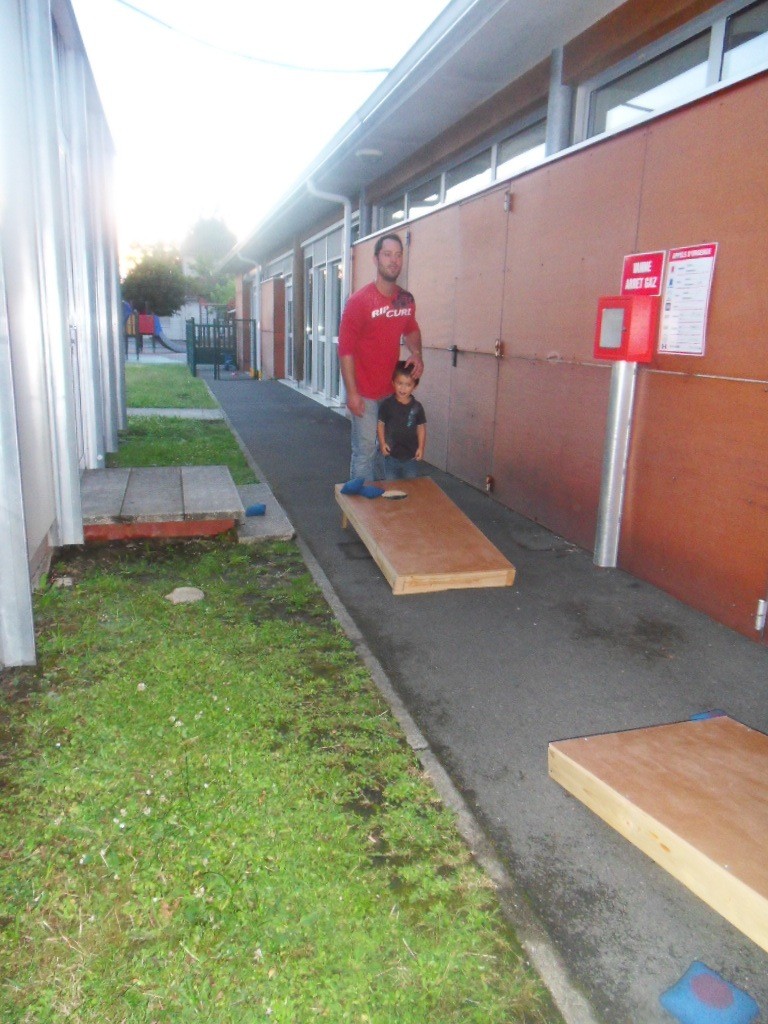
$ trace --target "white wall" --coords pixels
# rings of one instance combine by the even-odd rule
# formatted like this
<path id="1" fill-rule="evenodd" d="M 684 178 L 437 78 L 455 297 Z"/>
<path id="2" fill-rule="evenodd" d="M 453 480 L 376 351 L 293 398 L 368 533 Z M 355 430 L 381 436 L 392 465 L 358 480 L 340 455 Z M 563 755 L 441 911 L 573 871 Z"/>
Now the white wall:
<path id="1" fill-rule="evenodd" d="M 0 436 L 5 454 L 0 462 L 0 524 L 13 524 L 16 563 L 22 550 L 27 571 L 21 574 L 7 551 L 0 566 L 0 665 L 33 663 L 35 657 L 30 598 L 32 580 L 45 568 L 54 546 L 82 542 L 80 471 L 104 466 L 106 451 L 116 448 L 118 427 L 125 421 L 116 246 L 110 211 L 111 142 L 69 0 L 5 0 L 0 7 L 0 245 L 2 300 L 0 312 Z"/>

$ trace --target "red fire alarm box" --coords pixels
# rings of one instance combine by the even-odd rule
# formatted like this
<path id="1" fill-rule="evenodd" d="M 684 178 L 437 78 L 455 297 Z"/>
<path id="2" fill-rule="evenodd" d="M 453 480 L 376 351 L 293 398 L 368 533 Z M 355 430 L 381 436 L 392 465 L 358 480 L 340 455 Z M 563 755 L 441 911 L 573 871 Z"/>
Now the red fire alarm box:
<path id="1" fill-rule="evenodd" d="M 626 296 L 603 296 L 599 300 L 594 346 L 594 358 L 638 362 L 650 362 L 653 356 L 658 330 L 660 298 L 654 295 L 630 295 Z"/>

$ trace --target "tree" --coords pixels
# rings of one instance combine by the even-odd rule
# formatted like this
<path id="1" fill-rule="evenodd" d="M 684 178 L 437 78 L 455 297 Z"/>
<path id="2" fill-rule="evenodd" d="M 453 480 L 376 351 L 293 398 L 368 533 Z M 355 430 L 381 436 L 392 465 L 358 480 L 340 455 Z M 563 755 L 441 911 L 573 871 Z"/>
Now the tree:
<path id="1" fill-rule="evenodd" d="M 131 303 L 139 312 L 152 313 L 158 316 L 169 316 L 181 309 L 188 291 L 188 282 L 183 273 L 180 256 L 177 250 L 157 246 L 145 252 L 141 259 L 128 273 L 122 283 L 123 298 Z"/>
<path id="2" fill-rule="evenodd" d="M 189 266 L 188 279 L 190 288 L 199 298 L 215 303 L 221 303 L 223 296 L 225 305 L 230 295 L 234 298 L 233 275 L 218 273 L 216 267 L 232 248 L 236 241 L 236 236 L 218 218 L 202 218 L 195 224 L 182 244 L 181 251 Z"/>

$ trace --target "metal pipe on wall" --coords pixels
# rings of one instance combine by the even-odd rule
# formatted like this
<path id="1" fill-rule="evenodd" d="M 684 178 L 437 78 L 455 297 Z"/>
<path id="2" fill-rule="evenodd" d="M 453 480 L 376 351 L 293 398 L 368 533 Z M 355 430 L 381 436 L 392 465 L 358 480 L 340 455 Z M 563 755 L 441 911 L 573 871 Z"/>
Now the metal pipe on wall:
<path id="1" fill-rule="evenodd" d="M 637 366 L 634 362 L 618 361 L 613 364 L 607 418 L 600 498 L 598 510 L 595 546 L 593 561 L 598 567 L 616 567 L 617 560 L 631 428 Z"/>
<path id="2" fill-rule="evenodd" d="M 339 194 L 325 192 L 317 188 L 311 179 L 307 179 L 306 186 L 311 195 L 324 200 L 342 205 L 344 212 L 344 222 L 342 242 L 342 263 L 343 271 L 341 303 L 343 308 L 350 293 L 351 263 L 352 208 L 351 200 L 347 197 Z"/>

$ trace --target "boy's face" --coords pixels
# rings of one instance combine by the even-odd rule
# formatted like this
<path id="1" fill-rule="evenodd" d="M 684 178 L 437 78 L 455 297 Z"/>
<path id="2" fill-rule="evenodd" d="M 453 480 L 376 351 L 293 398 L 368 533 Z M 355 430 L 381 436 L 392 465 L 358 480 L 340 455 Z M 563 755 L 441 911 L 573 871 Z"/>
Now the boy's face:
<path id="1" fill-rule="evenodd" d="M 398 401 L 402 403 L 407 403 L 410 399 L 415 386 L 415 382 L 411 376 L 406 374 L 397 374 L 393 379 L 394 393 Z"/>

